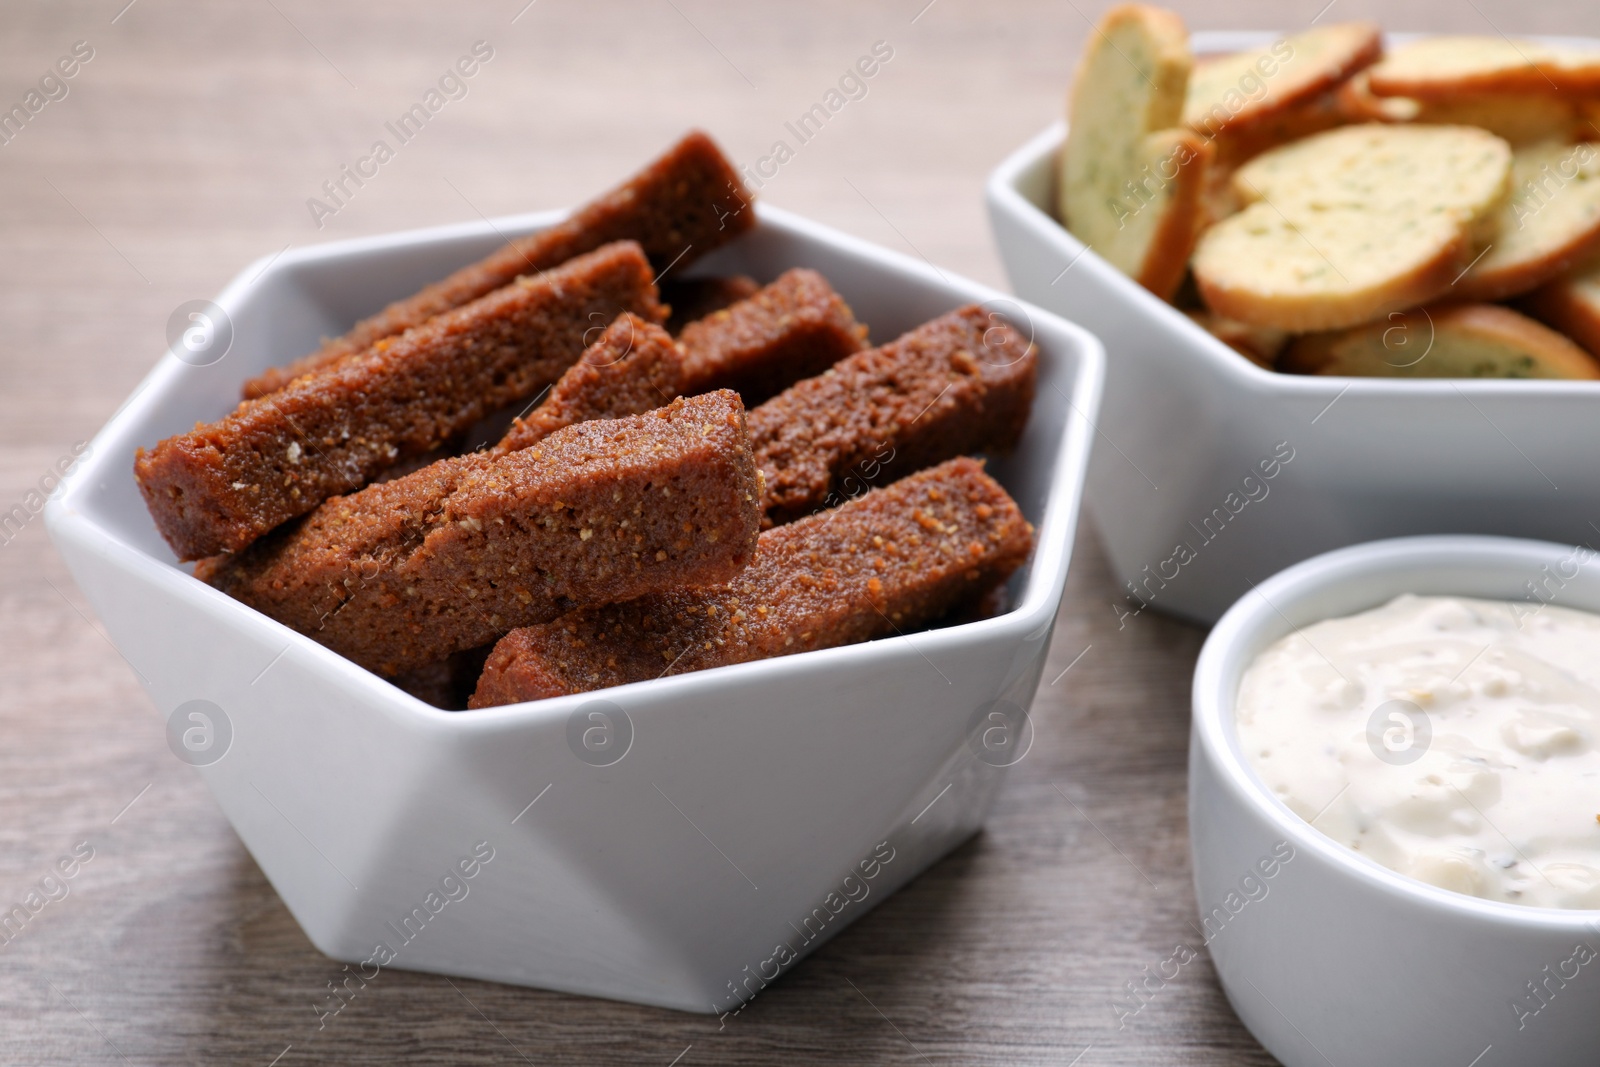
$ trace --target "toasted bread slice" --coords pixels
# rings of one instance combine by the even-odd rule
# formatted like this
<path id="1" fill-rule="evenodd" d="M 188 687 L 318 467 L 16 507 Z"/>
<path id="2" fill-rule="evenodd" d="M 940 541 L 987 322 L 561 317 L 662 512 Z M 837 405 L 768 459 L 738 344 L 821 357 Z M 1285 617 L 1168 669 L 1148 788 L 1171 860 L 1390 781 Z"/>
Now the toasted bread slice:
<path id="1" fill-rule="evenodd" d="M 1251 361 L 1266 369 L 1273 369 L 1276 358 L 1291 338 L 1287 332 L 1267 327 L 1258 327 L 1222 317 L 1208 311 L 1189 311 L 1188 316 L 1204 329 Z"/>
<path id="2" fill-rule="evenodd" d="M 1422 100 L 1398 96 L 1379 96 L 1371 92 L 1368 72 L 1360 72 L 1341 85 L 1337 92 L 1339 110 L 1348 122 L 1413 122 L 1441 125 L 1468 125 L 1485 129 L 1517 148 L 1554 139 L 1600 138 L 1600 130 L 1590 131 L 1583 117 L 1583 101 L 1547 93 L 1509 92 L 1487 93 L 1465 93 L 1446 99 Z"/>
<path id="3" fill-rule="evenodd" d="M 1062 220 L 1072 232 L 1104 258 L 1161 297 L 1169 297 L 1181 279 L 1198 227 L 1200 190 L 1209 149 L 1203 138 L 1179 126 L 1191 63 L 1186 30 L 1175 13 L 1129 3 L 1107 11 L 1084 50 L 1069 103 L 1070 125 L 1060 167 L 1059 207 Z"/>
<path id="4" fill-rule="evenodd" d="M 1600 89 L 1600 52 L 1550 47 L 1523 40 L 1484 36 L 1442 36 L 1421 39 L 1395 49 L 1370 69 L 1370 90 L 1381 96 L 1402 96 L 1426 99 L 1448 99 L 1463 93 L 1524 92 L 1594 96 Z"/>
<path id="5" fill-rule="evenodd" d="M 1575 340 L 1592 354 L 1600 358 L 1600 258 L 1579 269 L 1541 287 L 1523 300 L 1520 305 L 1534 316 Z"/>
<path id="6" fill-rule="evenodd" d="M 1190 77 L 1182 119 L 1190 128 L 1209 137 L 1248 128 L 1325 93 L 1356 71 L 1373 63 L 1382 53 L 1381 30 L 1372 23 L 1346 23 L 1317 27 L 1276 41 L 1270 46 L 1200 61 Z"/>
<path id="7" fill-rule="evenodd" d="M 1367 125 L 1338 128 L 1273 150 L 1242 166 L 1234 176 L 1234 191 L 1246 208 L 1203 233 L 1192 264 L 1196 283 L 1209 308 L 1228 319 L 1297 332 L 1352 326 L 1379 319 L 1385 312 L 1431 300 L 1445 293 L 1492 229 L 1493 214 L 1507 194 L 1511 155 L 1508 145 L 1486 132 L 1466 127 Z"/>
<path id="8" fill-rule="evenodd" d="M 1549 142 L 1514 152 L 1511 195 L 1499 211 L 1498 232 L 1488 249 L 1455 286 L 1451 296 L 1465 300 L 1501 300 L 1527 292 L 1566 272 L 1600 249 L 1600 144 Z"/>
<path id="9" fill-rule="evenodd" d="M 1446 304 L 1393 313 L 1388 320 L 1348 330 L 1304 336 L 1294 341 L 1280 360 L 1280 369 L 1303 374 L 1390 377 L 1600 379 L 1600 363 L 1564 336 L 1508 308 L 1489 304 Z"/>
<path id="10" fill-rule="evenodd" d="M 1470 228 L 1486 242 L 1494 233 L 1494 212 L 1508 196 L 1512 152 L 1504 140 L 1474 127 L 1368 124 L 1342 127 L 1303 139 L 1259 156 L 1235 172 L 1235 190 L 1246 205 L 1264 199 L 1277 204 L 1302 203 L 1322 208 L 1349 205 L 1375 210 L 1441 210 L 1467 220 Z"/>
<path id="11" fill-rule="evenodd" d="M 1145 249 L 1140 269 L 1132 277 L 1160 298 L 1170 300 L 1183 279 L 1205 218 L 1202 195 L 1213 148 L 1194 132 L 1176 128 L 1152 135 L 1145 142 L 1138 189 L 1152 193 L 1152 199 L 1142 206 L 1136 196 L 1126 197 L 1124 202 L 1135 211 L 1125 222 L 1129 244 Z"/>
<path id="12" fill-rule="evenodd" d="M 1471 246 L 1461 223 L 1451 216 L 1377 212 L 1350 207 L 1308 211 L 1293 205 L 1286 212 L 1260 201 L 1203 232 L 1192 265 L 1197 285 L 1207 306 L 1216 314 L 1250 324 L 1296 332 L 1331 329 L 1373 321 L 1389 310 L 1427 301 L 1443 293 L 1467 262 Z"/>

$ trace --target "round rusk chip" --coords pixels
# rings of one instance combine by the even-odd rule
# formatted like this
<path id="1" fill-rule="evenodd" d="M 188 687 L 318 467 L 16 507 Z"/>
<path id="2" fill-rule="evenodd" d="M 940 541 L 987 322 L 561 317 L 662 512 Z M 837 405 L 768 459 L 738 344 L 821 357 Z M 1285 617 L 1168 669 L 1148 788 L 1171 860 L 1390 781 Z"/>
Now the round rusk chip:
<path id="1" fill-rule="evenodd" d="M 1352 326 L 1378 319 L 1386 312 L 1443 296 L 1492 231 L 1493 214 L 1506 197 L 1512 153 L 1504 141 L 1475 128 L 1371 124 L 1333 129 L 1270 151 L 1240 167 L 1232 186 L 1244 209 L 1204 232 L 1192 262 L 1197 285 L 1208 306 L 1218 314 L 1250 324 L 1300 332 Z"/>
<path id="2" fill-rule="evenodd" d="M 1392 125 L 1376 123 L 1341 127 L 1288 144 L 1260 156 L 1241 167 L 1234 175 L 1235 192 L 1245 205 L 1263 199 L 1282 207 L 1290 203 L 1322 208 L 1340 205 L 1376 210 L 1440 210 L 1459 216 L 1486 238 L 1492 233 L 1494 211 L 1507 197 L 1512 155 L 1509 144 L 1484 130 L 1466 126 Z"/>
<path id="3" fill-rule="evenodd" d="M 1261 48 L 1205 59 L 1196 64 L 1188 85 L 1182 121 L 1192 129 L 1209 136 L 1250 126 L 1319 95 L 1377 59 L 1383 53 L 1380 27 L 1370 23 L 1342 23 L 1315 28 L 1283 38 Z"/>
<path id="4" fill-rule="evenodd" d="M 1370 69 L 1370 88 L 1377 95 L 1448 99 L 1463 93 L 1492 92 L 1568 93 L 1593 96 L 1600 91 L 1600 50 L 1583 50 L 1546 46 L 1530 41 L 1488 36 L 1443 36 L 1424 38 L 1396 48 Z"/>
<path id="5" fill-rule="evenodd" d="M 1300 332 L 1354 325 L 1380 318 L 1387 310 L 1425 302 L 1446 291 L 1465 263 L 1470 246 L 1461 222 L 1447 213 L 1395 213 L 1340 206 L 1308 210 L 1294 204 L 1283 210 L 1269 202 L 1256 202 L 1203 232 L 1192 263 L 1196 283 L 1207 306 L 1216 314 L 1251 325 Z"/>
<path id="6" fill-rule="evenodd" d="M 1279 361 L 1280 369 L 1298 373 L 1324 375 L 1427 378 L 1493 378 L 1600 379 L 1600 364 L 1566 337 L 1506 307 L 1488 304 L 1446 304 L 1391 313 L 1386 320 L 1347 330 L 1303 336 L 1292 343 Z"/>
<path id="7" fill-rule="evenodd" d="M 1175 14 L 1154 7 L 1127 3 L 1105 13 L 1085 47 L 1069 103 L 1069 130 L 1060 163 L 1059 211 L 1068 229 L 1098 254 L 1162 298 L 1169 297 L 1180 283 L 1198 226 L 1201 185 L 1209 148 L 1204 139 L 1179 125 L 1191 65 L 1186 28 Z"/>
<path id="8" fill-rule="evenodd" d="M 1497 232 L 1488 248 L 1454 287 L 1453 296 L 1468 300 L 1499 300 L 1525 293 L 1562 274 L 1600 249 L 1600 144 L 1550 142 L 1514 152 L 1511 195 L 1498 212 Z"/>
<path id="9" fill-rule="evenodd" d="M 1427 124 L 1476 126 L 1502 138 L 1514 147 L 1527 146 L 1554 139 L 1571 140 L 1600 132 L 1590 130 L 1585 120 L 1584 101 L 1547 92 L 1490 92 L 1462 93 L 1445 99 L 1420 99 L 1398 96 L 1379 96 L 1371 92 L 1368 72 L 1362 71 L 1343 83 L 1337 91 L 1338 109 L 1347 122 L 1411 122 Z"/>

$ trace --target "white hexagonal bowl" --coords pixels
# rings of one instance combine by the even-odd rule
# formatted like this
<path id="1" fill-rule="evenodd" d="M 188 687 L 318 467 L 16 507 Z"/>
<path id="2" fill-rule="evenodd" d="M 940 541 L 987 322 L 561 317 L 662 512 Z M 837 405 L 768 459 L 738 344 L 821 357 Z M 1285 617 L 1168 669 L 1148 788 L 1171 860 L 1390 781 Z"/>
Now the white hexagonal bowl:
<path id="1" fill-rule="evenodd" d="M 1016 151 L 992 173 L 985 190 L 992 228 L 1012 286 L 1021 297 L 1086 326 L 1107 346 L 1107 380 L 1089 479 L 1088 506 L 1128 596 L 1106 607 L 1129 625 L 1144 606 L 1211 624 L 1253 584 L 1301 559 L 1364 540 L 1427 533 L 1484 533 L 1578 543 L 1600 535 L 1600 382 L 1382 379 L 1296 376 L 1267 371 L 1251 363 L 1103 260 L 1056 221 L 1053 205 L 1054 161 L 1065 136 L 1065 123 L 1056 123 Z M 1271 42 L 1269 33 L 1199 33 L 1192 40 L 1197 53 L 1232 51 Z M 1283 444 L 1294 456 L 1271 480 L 1261 478 L 1258 465 Z M 1585 38 L 1540 38 L 1595 48 L 1600 42 Z"/>
<path id="2" fill-rule="evenodd" d="M 1040 397 L 1018 452 L 990 465 L 1037 528 L 1037 550 L 1012 583 L 1013 608 L 994 619 L 617 688 L 603 694 L 631 722 L 631 747 L 609 767 L 580 760 L 568 743 L 569 719 L 587 722 L 586 695 L 457 714 L 436 709 L 189 576 L 159 538 L 131 478 L 134 449 L 229 411 L 244 378 L 312 349 L 318 338 L 560 216 L 547 213 L 315 246 L 252 264 L 217 298 L 236 330 L 231 350 L 213 366 L 193 367 L 168 354 L 95 439 L 93 451 L 49 501 L 46 523 L 75 577 L 164 718 L 192 699 L 214 703 L 231 725 L 231 747 L 199 771 L 242 840 L 317 948 L 368 976 L 385 966 L 476 977 L 704 1012 L 729 1010 L 981 827 L 1004 772 L 970 729 L 990 702 L 1032 703 L 1060 605 L 1104 367 L 1100 344 L 1084 330 L 986 288 L 765 206 L 757 229 L 696 266 L 696 272 L 744 271 L 766 281 L 793 265 L 821 270 L 883 341 L 957 306 L 985 300 L 1031 331 L 1040 349 Z"/>

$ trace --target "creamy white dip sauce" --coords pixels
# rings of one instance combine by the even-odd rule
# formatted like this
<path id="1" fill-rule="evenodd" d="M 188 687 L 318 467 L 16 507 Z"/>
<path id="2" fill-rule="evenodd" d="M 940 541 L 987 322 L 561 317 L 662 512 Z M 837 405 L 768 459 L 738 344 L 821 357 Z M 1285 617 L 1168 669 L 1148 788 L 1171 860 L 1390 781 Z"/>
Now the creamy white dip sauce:
<path id="1" fill-rule="evenodd" d="M 1600 908 L 1600 615 L 1546 605 L 1405 595 L 1378 609 L 1305 627 L 1264 650 L 1242 676 L 1236 712 L 1238 735 L 1246 757 L 1270 791 L 1323 834 L 1398 872 L 1447 889 L 1492 900 L 1555 908 Z"/>

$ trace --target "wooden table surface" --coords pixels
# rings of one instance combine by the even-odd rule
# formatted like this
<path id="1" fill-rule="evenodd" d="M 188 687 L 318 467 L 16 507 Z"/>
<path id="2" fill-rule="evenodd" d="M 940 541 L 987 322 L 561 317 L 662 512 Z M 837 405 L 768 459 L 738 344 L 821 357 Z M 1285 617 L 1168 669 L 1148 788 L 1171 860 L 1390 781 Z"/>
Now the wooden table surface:
<path id="1" fill-rule="evenodd" d="M 214 295 L 247 261 L 290 245 L 571 204 L 613 183 L 693 123 L 711 130 L 738 160 L 752 163 L 876 41 L 893 48 L 892 61 L 761 192 L 764 200 L 1003 287 L 979 195 L 986 171 L 1059 112 L 1073 61 L 1100 6 L 1083 0 L 737 4 L 709 0 L 416 2 L 365 5 L 259 0 L 224 5 L 166 0 L 10 0 L 0 12 L 0 106 L 8 107 L 80 40 L 93 57 L 0 153 L 0 310 L 0 511 L 9 510 L 75 442 L 89 438 L 157 359 L 168 314 L 184 300 Z M 869 914 L 729 1021 L 507 986 L 393 972 L 319 1032 L 315 1004 L 340 968 L 311 947 L 190 768 L 167 752 L 160 715 L 98 626 L 36 518 L 0 551 L 0 904 L 21 898 L 62 854 L 88 840 L 95 858 L 0 954 L 0 1060 L 7 1064 L 590 1063 L 1271 1064 L 1232 1015 L 1203 953 L 1120 1029 L 1114 1005 L 1130 982 L 1194 938 L 1185 813 L 1188 683 L 1202 630 L 1150 615 L 1118 631 L 1107 564 L 1090 524 L 1084 523 L 1035 716 L 1037 743 L 1008 780 L 986 830 Z M 1392 29 L 1600 34 L 1593 0 L 1342 0 L 1323 19 L 1382 18 Z M 478 40 L 494 55 L 448 107 L 319 229 L 305 202 Z M 1192 28 L 1300 27 L 1323 3 L 1180 2 Z"/>

